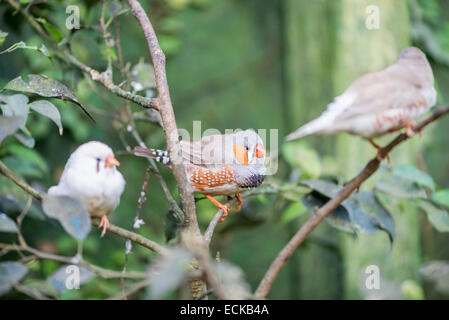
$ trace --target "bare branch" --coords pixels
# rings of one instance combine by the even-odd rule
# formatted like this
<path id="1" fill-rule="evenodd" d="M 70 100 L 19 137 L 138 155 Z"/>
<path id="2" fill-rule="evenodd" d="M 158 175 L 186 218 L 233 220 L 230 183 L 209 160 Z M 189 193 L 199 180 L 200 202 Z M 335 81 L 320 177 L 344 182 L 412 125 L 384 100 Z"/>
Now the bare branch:
<path id="1" fill-rule="evenodd" d="M 146 278 L 146 272 L 128 272 L 124 274 L 120 271 L 111 270 L 102 268 L 88 262 L 79 256 L 70 257 L 53 254 L 38 250 L 27 245 L 20 245 L 8 244 L 0 243 L 0 247 L 5 251 L 29 252 L 39 259 L 50 260 L 68 264 L 73 264 L 81 266 L 86 268 L 98 275 L 104 278 L 122 278 L 120 277 L 139 279 Z"/>
<path id="2" fill-rule="evenodd" d="M 4 176 L 13 181 L 13 182 L 24 190 L 32 196 L 38 200 L 42 200 L 43 196 L 40 192 L 33 188 L 29 185 L 22 179 L 14 174 L 0 159 L 0 174 L 4 175 Z"/>
<path id="3" fill-rule="evenodd" d="M 361 172 L 344 186 L 340 192 L 335 197 L 331 199 L 315 212 L 303 225 L 279 253 L 268 269 L 255 292 L 255 296 L 259 298 L 265 298 L 278 274 L 287 261 L 297 248 L 305 239 L 317 226 L 322 220 L 334 210 L 357 189 L 361 186 L 361 184 L 376 172 L 380 166 L 381 160 L 385 159 L 392 149 L 404 141 L 410 138 L 406 133 L 400 134 L 386 146 L 379 150 L 378 157 L 370 160 Z M 420 132 L 426 126 L 449 112 L 449 107 L 445 106 L 439 106 L 431 116 L 413 127 L 413 132 Z"/>

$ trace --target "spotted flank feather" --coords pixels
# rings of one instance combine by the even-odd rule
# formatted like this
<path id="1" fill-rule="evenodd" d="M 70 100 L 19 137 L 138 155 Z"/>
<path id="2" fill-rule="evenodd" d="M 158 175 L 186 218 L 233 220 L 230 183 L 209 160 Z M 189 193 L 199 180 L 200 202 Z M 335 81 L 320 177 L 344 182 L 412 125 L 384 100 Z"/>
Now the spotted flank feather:
<path id="1" fill-rule="evenodd" d="M 163 150 L 153 149 L 147 149 L 142 147 L 136 146 L 133 151 L 134 155 L 144 157 L 155 159 L 156 161 L 161 163 L 167 165 L 170 163 L 170 158 L 167 151 Z"/>

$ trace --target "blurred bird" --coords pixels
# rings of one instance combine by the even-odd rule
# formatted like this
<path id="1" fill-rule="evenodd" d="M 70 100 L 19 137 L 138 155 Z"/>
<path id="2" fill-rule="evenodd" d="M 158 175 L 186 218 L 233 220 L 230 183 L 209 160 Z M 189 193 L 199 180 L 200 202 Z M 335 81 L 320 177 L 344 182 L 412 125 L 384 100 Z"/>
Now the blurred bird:
<path id="1" fill-rule="evenodd" d="M 202 194 L 224 212 L 221 221 L 227 216 L 229 208 L 216 200 L 213 196 L 220 195 L 230 195 L 235 194 L 238 200 L 238 212 L 242 203 L 240 192 L 257 187 L 262 184 L 266 170 L 265 165 L 265 151 L 262 140 L 258 134 L 251 130 L 246 130 L 231 134 L 206 136 L 198 141 L 180 141 L 180 157 L 185 164 L 187 177 L 194 191 Z M 134 155 L 151 158 L 168 166 L 172 163 L 167 151 L 134 147 Z"/>
<path id="2" fill-rule="evenodd" d="M 381 149 L 372 139 L 381 135 L 401 129 L 405 127 L 408 136 L 414 135 L 412 128 L 417 122 L 413 121 L 425 113 L 436 103 L 436 91 L 434 87 L 434 79 L 431 67 L 425 55 L 419 48 L 410 47 L 401 51 L 398 60 L 382 71 L 366 74 L 355 81 L 339 96 L 334 99 L 320 116 L 301 127 L 286 137 L 287 142 L 309 135 L 318 133 L 323 134 L 329 134 L 343 132 L 361 136 L 367 139 L 377 150 Z"/>
<path id="3" fill-rule="evenodd" d="M 58 185 L 52 187 L 48 190 L 48 194 L 58 196 L 69 196 L 78 200 L 84 205 L 91 216 L 101 218 L 101 222 L 98 228 L 103 228 L 101 235 L 103 237 L 110 225 L 107 216 L 110 213 L 118 206 L 122 192 L 124 191 L 125 181 L 122 175 L 116 168 L 120 164 L 114 156 L 112 149 L 104 143 L 96 141 L 91 141 L 79 146 L 70 156 L 65 166 Z"/>

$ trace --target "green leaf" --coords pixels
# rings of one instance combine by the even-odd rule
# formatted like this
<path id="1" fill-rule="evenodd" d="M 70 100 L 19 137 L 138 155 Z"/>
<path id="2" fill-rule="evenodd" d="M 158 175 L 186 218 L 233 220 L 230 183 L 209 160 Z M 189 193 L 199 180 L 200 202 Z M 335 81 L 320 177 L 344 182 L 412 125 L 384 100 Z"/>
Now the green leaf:
<path id="1" fill-rule="evenodd" d="M 42 157 L 40 153 L 35 150 L 23 147 L 23 146 L 16 144 L 8 144 L 10 145 L 6 146 L 6 151 L 15 156 L 19 158 L 26 159 L 26 161 L 32 164 L 44 173 L 48 173 L 49 169 L 47 164 L 43 157 Z"/>
<path id="2" fill-rule="evenodd" d="M 440 232 L 449 232 L 449 214 L 448 212 L 437 207 L 428 201 L 420 200 L 418 203 L 418 205 L 427 215 L 429 222 Z"/>
<path id="3" fill-rule="evenodd" d="M 320 159 L 318 153 L 313 149 L 308 146 L 305 142 L 301 141 L 297 141 L 291 143 L 283 144 L 282 148 L 282 152 L 284 157 L 291 167 L 297 168 L 301 170 L 301 175 L 307 178 L 318 178 L 321 174 L 322 168 Z"/>
<path id="4" fill-rule="evenodd" d="M 46 47 L 42 44 L 40 48 L 36 46 L 28 46 L 25 42 L 21 41 L 12 45 L 8 48 L 1 52 L 0 53 L 1 54 L 5 53 L 9 53 L 17 49 L 27 49 L 37 51 L 43 54 L 48 57 L 49 57 L 49 53 Z"/>
<path id="5" fill-rule="evenodd" d="M 167 243 L 168 242 L 176 237 L 179 232 L 181 226 L 179 221 L 176 216 L 174 211 L 171 208 L 166 215 L 165 223 L 164 227 L 164 231 L 166 239 Z"/>
<path id="6" fill-rule="evenodd" d="M 87 111 L 84 106 L 80 103 L 72 91 L 66 86 L 58 81 L 43 75 L 37 75 L 32 74 L 28 75 L 28 81 L 24 81 L 21 76 L 18 77 L 8 82 L 4 89 L 16 91 L 32 93 L 45 97 L 58 98 L 64 100 L 70 100 L 76 104 L 93 120 L 91 116 Z"/>
<path id="7" fill-rule="evenodd" d="M 44 18 L 37 18 L 36 20 L 40 22 L 44 27 L 47 32 L 53 39 L 56 43 L 59 43 L 61 41 L 62 37 L 62 36 L 59 30 L 56 28 Z"/>
<path id="8" fill-rule="evenodd" d="M 91 228 L 91 220 L 87 210 L 81 202 L 69 196 L 60 196 L 46 195 L 42 202 L 42 206 L 45 213 L 50 217 L 57 219 L 68 233 L 76 239 L 81 240 L 87 236 Z"/>
<path id="9" fill-rule="evenodd" d="M 39 100 L 33 102 L 29 104 L 29 107 L 33 110 L 49 118 L 58 126 L 59 130 L 59 134 L 62 135 L 63 133 L 63 128 L 59 111 L 56 107 L 55 105 L 48 101 L 44 100 Z"/>
<path id="10" fill-rule="evenodd" d="M 8 117 L 0 116 L 0 145 L 4 139 L 8 136 L 12 135 L 13 134 L 19 129 L 23 122 L 23 118 L 19 117 Z"/>
<path id="11" fill-rule="evenodd" d="M 83 284 L 95 277 L 95 274 L 86 268 L 72 265 L 64 265 L 51 274 L 47 279 L 47 283 L 51 285 L 56 291 L 59 295 L 70 288 L 67 287 L 67 281 L 70 280 L 68 276 L 79 276 L 79 285 Z"/>
<path id="12" fill-rule="evenodd" d="M 374 215 L 377 221 L 377 227 L 385 231 L 389 236 L 392 243 L 395 237 L 395 226 L 394 221 L 390 213 L 382 204 L 378 199 L 374 192 L 370 191 L 360 191 L 350 197 L 355 198 L 365 211 L 372 215 Z"/>
<path id="13" fill-rule="evenodd" d="M 283 225 L 300 216 L 304 214 L 307 210 L 305 206 L 300 202 L 295 202 L 293 203 L 292 203 L 286 208 L 282 214 L 280 222 Z"/>
<path id="14" fill-rule="evenodd" d="M 412 181 L 421 186 L 426 187 L 435 192 L 435 183 L 432 177 L 428 174 L 422 171 L 411 165 L 398 165 L 393 168 L 392 171 L 395 175 L 405 178 Z"/>
<path id="15" fill-rule="evenodd" d="M 20 282 L 27 273 L 29 269 L 24 265 L 20 263 L 11 261 L 7 261 L 0 263 L 0 295 L 7 293 L 12 287 L 14 285 Z"/>
<path id="16" fill-rule="evenodd" d="M 37 179 L 41 179 L 47 172 L 42 170 L 33 163 L 24 158 L 13 156 L 9 156 L 2 159 L 5 164 L 14 172 L 20 176 L 25 177 Z"/>
<path id="17" fill-rule="evenodd" d="M 435 203 L 446 207 L 449 208 L 449 189 L 443 189 L 445 190 L 440 190 L 434 193 L 431 198 L 434 203 L 435 201 Z"/>
<path id="18" fill-rule="evenodd" d="M 394 196 L 401 198 L 427 198 L 426 192 L 412 181 L 408 179 L 393 175 L 388 174 L 380 179 L 375 185 L 375 189 Z"/>
<path id="19" fill-rule="evenodd" d="M 166 254 L 157 257 L 155 261 L 150 265 L 148 278 L 150 283 L 149 290 L 149 295 L 150 299 L 160 299 L 166 296 L 170 292 L 176 289 L 187 280 L 187 274 L 190 269 L 190 262 L 193 256 L 189 251 L 181 248 L 175 248 L 169 250 Z"/>
<path id="20" fill-rule="evenodd" d="M 0 30 L 0 47 L 2 46 L 5 41 L 5 40 L 8 35 L 9 34 Z"/>
<path id="21" fill-rule="evenodd" d="M 18 231 L 16 223 L 4 213 L 1 213 L 0 211 L 0 232 L 11 233 L 17 233 Z"/>

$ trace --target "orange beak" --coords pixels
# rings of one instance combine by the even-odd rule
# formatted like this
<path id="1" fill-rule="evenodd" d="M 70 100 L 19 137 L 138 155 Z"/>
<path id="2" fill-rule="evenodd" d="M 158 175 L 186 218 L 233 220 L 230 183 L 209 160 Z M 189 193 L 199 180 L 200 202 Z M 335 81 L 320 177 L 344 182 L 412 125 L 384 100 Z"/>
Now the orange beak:
<path id="1" fill-rule="evenodd" d="M 105 166 L 108 168 L 109 167 L 119 166 L 120 164 L 120 162 L 113 156 L 111 155 L 106 158 L 106 162 Z"/>
<path id="2" fill-rule="evenodd" d="M 265 157 L 265 150 L 263 145 L 261 144 L 257 144 L 255 149 L 255 153 L 254 154 L 256 158 Z"/>

